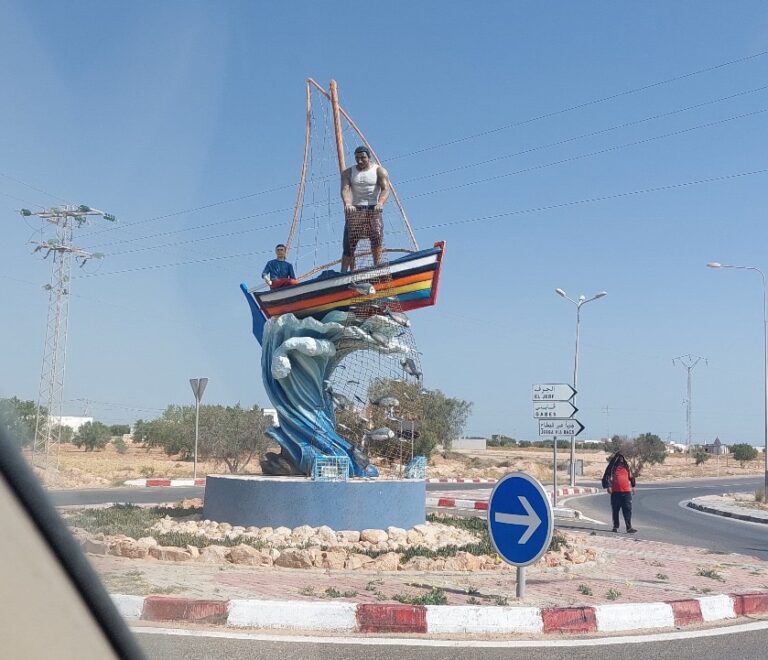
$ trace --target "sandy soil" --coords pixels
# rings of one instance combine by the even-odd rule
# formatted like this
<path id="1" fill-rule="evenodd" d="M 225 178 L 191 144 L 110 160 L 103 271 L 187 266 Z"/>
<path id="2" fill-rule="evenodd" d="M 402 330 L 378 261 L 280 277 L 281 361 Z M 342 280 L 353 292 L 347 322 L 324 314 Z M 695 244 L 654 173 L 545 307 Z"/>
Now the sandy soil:
<path id="1" fill-rule="evenodd" d="M 84 488 L 122 485 L 127 479 L 148 478 L 188 478 L 192 476 L 192 463 L 169 457 L 159 448 L 148 449 L 128 442 L 126 454 L 119 454 L 111 444 L 101 451 L 87 452 L 68 444 L 62 445 L 57 456 L 51 455 L 50 466 L 59 469 L 49 469 L 46 482 L 50 488 Z M 552 450 L 493 448 L 483 451 L 465 451 L 433 455 L 428 468 L 428 477 L 496 479 L 512 471 L 524 471 L 539 479 L 551 480 Z M 643 481 L 739 475 L 762 474 L 763 469 L 762 456 L 742 466 L 730 456 L 713 457 L 703 465 L 697 467 L 691 458 L 677 454 L 667 456 L 664 464 L 647 466 L 639 478 Z M 584 479 L 599 480 L 606 464 L 607 454 L 602 451 L 577 451 L 577 459 L 584 461 Z M 223 472 L 226 468 L 211 461 L 201 461 L 198 465 L 198 476 Z M 568 450 L 559 450 L 558 457 L 562 478 L 566 476 L 564 462 L 568 460 Z M 259 462 L 253 459 L 246 469 L 247 474 L 260 474 Z M 383 476 L 397 475 L 398 466 L 380 466 Z"/>

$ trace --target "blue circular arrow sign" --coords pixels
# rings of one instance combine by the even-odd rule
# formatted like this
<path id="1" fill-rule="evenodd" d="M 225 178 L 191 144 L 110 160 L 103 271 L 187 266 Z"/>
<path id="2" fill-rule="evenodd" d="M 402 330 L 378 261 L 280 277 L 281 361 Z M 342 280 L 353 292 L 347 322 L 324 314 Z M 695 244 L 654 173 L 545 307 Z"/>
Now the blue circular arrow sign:
<path id="1" fill-rule="evenodd" d="M 497 552 L 507 563 L 520 567 L 532 564 L 542 556 L 549 546 L 553 529 L 553 516 L 550 502 L 543 487 L 536 479 L 525 473 L 520 472 L 506 475 L 495 486 L 490 497 L 488 509 L 488 524 L 491 540 Z"/>

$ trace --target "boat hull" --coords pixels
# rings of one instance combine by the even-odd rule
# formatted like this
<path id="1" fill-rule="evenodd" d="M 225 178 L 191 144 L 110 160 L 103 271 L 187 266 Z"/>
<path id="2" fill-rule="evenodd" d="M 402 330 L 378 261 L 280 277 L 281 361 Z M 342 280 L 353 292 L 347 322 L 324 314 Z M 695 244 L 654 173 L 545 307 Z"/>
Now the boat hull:
<path id="1" fill-rule="evenodd" d="M 319 320 L 331 310 L 345 311 L 356 305 L 379 302 L 384 307 L 391 306 L 402 312 L 429 306 L 436 304 L 445 242 L 437 242 L 433 248 L 412 253 L 383 265 L 349 273 L 342 273 L 312 280 L 295 285 L 267 291 L 259 291 L 241 285 L 254 315 L 254 333 L 260 341 L 260 332 L 256 332 L 257 321 L 262 327 L 265 320 L 274 316 L 290 313 L 299 318 L 311 316 Z M 374 287 L 375 293 L 362 295 L 352 287 L 360 284 L 370 284 Z M 257 313 L 262 319 L 256 318 Z"/>

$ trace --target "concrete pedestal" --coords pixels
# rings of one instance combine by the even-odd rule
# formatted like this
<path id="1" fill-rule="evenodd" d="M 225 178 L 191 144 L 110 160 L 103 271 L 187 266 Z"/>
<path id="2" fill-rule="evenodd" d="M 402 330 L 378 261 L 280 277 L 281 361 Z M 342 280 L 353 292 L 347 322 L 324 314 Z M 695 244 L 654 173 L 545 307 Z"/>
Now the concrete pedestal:
<path id="1" fill-rule="evenodd" d="M 335 530 L 385 529 L 390 526 L 408 529 L 425 522 L 426 483 L 422 480 L 352 480 L 344 482 L 316 481 L 303 477 L 210 475 L 206 480 L 203 516 L 207 519 L 243 526 L 294 528 L 303 525 L 315 527 L 326 525 Z"/>

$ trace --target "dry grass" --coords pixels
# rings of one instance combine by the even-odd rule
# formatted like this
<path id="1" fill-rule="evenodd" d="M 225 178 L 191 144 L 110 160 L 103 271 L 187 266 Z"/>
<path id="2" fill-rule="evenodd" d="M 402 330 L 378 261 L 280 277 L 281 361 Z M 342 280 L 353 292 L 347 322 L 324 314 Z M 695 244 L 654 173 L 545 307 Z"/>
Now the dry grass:
<path id="1" fill-rule="evenodd" d="M 539 479 L 551 479 L 552 469 L 552 449 L 491 448 L 484 451 L 470 451 L 452 452 L 447 458 L 437 457 L 433 460 L 434 466 L 430 465 L 429 476 L 440 477 L 452 477 L 497 478 L 511 471 L 524 471 Z M 669 454 L 663 464 L 646 466 L 640 478 L 643 482 L 670 479 L 762 474 L 762 456 L 742 467 L 739 462 L 728 456 L 714 457 L 700 466 L 696 466 L 692 457 L 680 454 Z M 584 461 L 584 479 L 600 480 L 610 454 L 600 450 L 577 451 L 576 458 Z M 558 463 L 563 471 L 570 455 L 569 449 L 558 449 Z"/>
<path id="2" fill-rule="evenodd" d="M 50 470 L 46 480 L 47 486 L 55 488 L 78 488 L 116 486 L 130 479 L 149 478 L 191 478 L 193 469 L 192 462 L 181 461 L 174 457 L 169 457 L 159 448 L 148 449 L 128 442 L 126 454 L 119 454 L 111 444 L 101 451 L 87 452 L 68 444 L 61 445 L 58 456 L 58 470 Z M 430 461 L 428 476 L 497 479 L 510 472 L 523 471 L 541 480 L 551 480 L 552 450 L 529 448 L 492 448 L 484 451 L 449 452 L 446 456 L 435 454 Z M 762 474 L 762 456 L 743 467 L 731 457 L 713 458 L 697 467 L 692 458 L 680 454 L 668 455 L 664 464 L 647 466 L 640 478 L 641 482 L 667 479 Z M 584 479 L 599 480 L 602 476 L 608 455 L 605 451 L 577 451 L 577 459 L 584 461 Z M 221 473 L 226 468 L 211 461 L 199 461 L 198 475 Z M 558 461 L 563 471 L 570 452 L 561 448 L 558 452 Z M 249 474 L 260 474 L 258 460 L 252 460 L 245 470 Z M 398 467 L 382 466 L 382 476 L 396 476 Z M 56 454 L 51 456 L 50 465 L 55 466 L 57 462 Z"/>
<path id="3" fill-rule="evenodd" d="M 119 454 L 111 444 L 101 451 L 87 452 L 69 444 L 61 444 L 57 457 L 55 453 L 49 458 L 49 466 L 54 467 L 58 465 L 58 469 L 49 469 L 45 484 L 54 488 L 76 488 L 99 487 L 120 485 L 127 480 L 152 477 L 157 478 L 192 478 L 193 462 L 180 461 L 175 457 L 169 457 L 159 448 L 148 449 L 128 442 L 126 454 Z M 217 473 L 221 471 L 213 461 L 198 461 L 198 474 L 203 476 L 209 473 Z M 258 461 L 250 463 L 247 469 L 260 472 Z"/>

